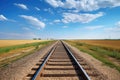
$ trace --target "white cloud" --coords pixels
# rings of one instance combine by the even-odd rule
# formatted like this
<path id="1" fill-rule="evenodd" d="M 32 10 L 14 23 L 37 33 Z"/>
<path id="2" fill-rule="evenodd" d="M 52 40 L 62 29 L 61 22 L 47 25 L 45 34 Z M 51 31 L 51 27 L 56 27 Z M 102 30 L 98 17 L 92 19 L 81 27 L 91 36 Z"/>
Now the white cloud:
<path id="1" fill-rule="evenodd" d="M 68 28 L 68 26 L 63 26 L 63 28 Z"/>
<path id="2" fill-rule="evenodd" d="M 105 26 L 88 26 L 86 27 L 85 28 L 85 29 L 90 30 L 100 29 L 104 27 Z"/>
<path id="3" fill-rule="evenodd" d="M 46 0 L 47 3 L 54 7 L 59 7 L 71 9 L 75 9 L 80 11 L 81 10 L 86 11 L 90 11 L 97 10 L 101 8 L 111 7 L 115 7 L 120 6 L 120 0 L 65 0 L 64 2 L 61 0 Z"/>
<path id="4" fill-rule="evenodd" d="M 61 21 L 57 19 L 57 20 L 52 21 L 56 23 L 62 22 Z"/>
<path id="5" fill-rule="evenodd" d="M 104 28 L 104 29 L 106 33 L 104 33 L 110 37 L 108 38 L 115 39 L 120 39 L 120 21 L 119 21 L 115 23 L 113 27 L 108 27 Z"/>
<path id="6" fill-rule="evenodd" d="M 7 21 L 14 22 L 18 22 L 15 20 L 6 18 L 5 16 L 1 14 L 0 17 L 0 21 Z"/>
<path id="7" fill-rule="evenodd" d="M 106 31 L 115 32 L 120 32 L 120 21 L 118 21 L 115 25 L 114 27 L 105 28 Z"/>
<path id="8" fill-rule="evenodd" d="M 4 21 L 8 20 L 4 15 L 0 15 L 0 21 Z"/>
<path id="9" fill-rule="evenodd" d="M 22 29 L 28 31 L 31 29 L 27 27 L 23 27 Z"/>
<path id="10" fill-rule="evenodd" d="M 48 24 L 53 25 L 53 22 L 49 22 Z"/>
<path id="11" fill-rule="evenodd" d="M 120 22 L 119 20 L 116 24 L 116 26 L 119 26 L 120 28 Z"/>
<path id="12" fill-rule="evenodd" d="M 31 25 L 35 26 L 39 29 L 40 29 L 45 27 L 45 23 L 44 23 L 38 19 L 32 16 L 22 15 L 19 16 L 25 19 L 31 23 L 29 24 L 33 24 Z"/>
<path id="13" fill-rule="evenodd" d="M 11 33 L 10 32 L 8 33 L 4 32 L 0 32 L 0 39 L 31 39 L 37 37 L 39 37 L 34 33 L 30 32 L 20 33 L 13 33 L 15 32 Z"/>
<path id="14" fill-rule="evenodd" d="M 51 8 L 47 8 L 43 10 L 47 12 L 48 12 L 52 14 L 54 14 Z"/>
<path id="15" fill-rule="evenodd" d="M 100 12 L 96 14 L 81 14 L 67 13 L 63 13 L 64 20 L 63 18 L 62 21 L 62 22 L 66 23 L 73 22 L 74 23 L 79 22 L 84 23 L 88 23 L 96 19 L 97 18 L 101 17 L 102 15 L 103 17 L 103 13 L 101 12 Z"/>
<path id="16" fill-rule="evenodd" d="M 26 10 L 28 10 L 28 7 L 24 4 L 20 4 L 14 3 L 14 5 Z"/>
<path id="17" fill-rule="evenodd" d="M 63 5 L 63 4 L 64 3 L 59 0 L 46 0 L 47 4 L 48 3 L 54 7 L 59 7 Z"/>
<path id="18" fill-rule="evenodd" d="M 40 11 L 40 8 L 36 7 L 34 8 L 38 11 Z"/>

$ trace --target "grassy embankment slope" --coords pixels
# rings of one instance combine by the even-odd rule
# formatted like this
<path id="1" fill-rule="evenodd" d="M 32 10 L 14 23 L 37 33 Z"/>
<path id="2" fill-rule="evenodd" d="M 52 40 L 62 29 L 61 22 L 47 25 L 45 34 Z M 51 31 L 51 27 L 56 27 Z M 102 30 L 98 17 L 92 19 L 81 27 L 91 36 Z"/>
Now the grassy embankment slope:
<path id="1" fill-rule="evenodd" d="M 79 49 L 79 50 L 89 54 L 95 58 L 99 60 L 108 66 L 113 67 L 111 68 L 116 68 L 120 73 L 120 40 L 68 40 L 67 42 L 72 45 Z"/>
<path id="2" fill-rule="evenodd" d="M 7 65 L 12 62 L 17 60 L 23 57 L 33 53 L 45 46 L 52 43 L 54 41 L 50 41 L 44 40 L 46 41 L 42 40 L 0 40 L 0 67 L 6 66 Z"/>

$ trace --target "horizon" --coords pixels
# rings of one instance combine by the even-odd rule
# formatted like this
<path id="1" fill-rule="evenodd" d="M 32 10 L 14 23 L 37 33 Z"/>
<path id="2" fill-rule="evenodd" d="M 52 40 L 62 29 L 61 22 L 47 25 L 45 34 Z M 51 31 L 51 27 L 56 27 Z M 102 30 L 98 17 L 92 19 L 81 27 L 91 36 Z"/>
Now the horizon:
<path id="1" fill-rule="evenodd" d="M 4 39 L 8 40 L 11 39 L 16 40 L 21 39 L 31 39 L 35 38 L 48 39 L 111 39 L 109 40 L 116 39 L 120 39 L 120 1 L 116 0 L 101 0 L 103 1 L 95 0 L 86 0 L 88 1 L 80 0 L 32 0 L 28 0 L 30 1 L 24 0 L 11 0 L 1 0 L 0 3 L 0 40 L 4 40 Z"/>

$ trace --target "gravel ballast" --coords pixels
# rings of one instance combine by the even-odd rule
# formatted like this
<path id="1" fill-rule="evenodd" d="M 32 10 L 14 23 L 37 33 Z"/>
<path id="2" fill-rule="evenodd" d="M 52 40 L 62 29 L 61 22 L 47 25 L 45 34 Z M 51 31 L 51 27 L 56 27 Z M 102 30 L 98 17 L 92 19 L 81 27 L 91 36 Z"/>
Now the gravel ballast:
<path id="1" fill-rule="evenodd" d="M 0 80 L 23 80 L 26 75 L 29 74 L 32 68 L 35 67 L 36 63 L 38 63 L 41 58 L 51 49 L 54 44 L 47 46 L 43 48 L 39 51 L 33 54 L 31 54 L 25 57 L 10 64 L 6 67 L 2 68 L 0 68 Z M 116 70 L 105 65 L 103 65 L 103 63 L 89 55 L 90 54 L 84 53 L 80 51 L 76 48 L 68 44 L 69 47 L 76 53 L 77 53 L 78 56 L 80 56 L 85 59 L 85 60 L 89 65 L 90 63 L 90 66 L 94 67 L 95 70 L 103 76 L 104 76 L 105 80 L 119 80 L 120 78 L 120 73 Z M 71 80 L 73 79 L 66 78 L 66 80 L 69 79 L 67 80 Z M 96 80 L 103 80 L 101 79 L 93 79 Z M 48 67 L 50 68 L 49 65 Z M 57 79 L 56 77 L 55 79 Z M 58 67 L 59 69 L 59 66 Z"/>
<path id="2" fill-rule="evenodd" d="M 83 58 L 84 58 L 84 59 L 89 65 L 90 63 L 90 67 L 91 66 L 95 69 L 97 73 L 101 74 L 101 77 L 102 75 L 105 79 L 106 80 L 120 80 L 120 72 L 113 68 L 111 68 L 107 66 L 101 62 L 90 55 L 86 53 L 82 52 L 78 49 L 74 47 L 69 44 L 65 43 L 76 53 L 77 53 L 77 55 Z M 97 79 L 100 80 L 102 79 Z M 96 79 L 95 78 L 95 80 L 96 80 Z"/>
<path id="3" fill-rule="evenodd" d="M 48 53 L 48 52 L 52 47 L 54 44 L 47 46 L 43 48 L 39 51 L 29 55 L 14 62 L 3 68 L 0 68 L 0 80 L 23 80 L 23 79 L 31 70 L 35 65 L 38 61 L 39 63 L 39 61 L 41 58 L 42 57 L 47 53 Z"/>

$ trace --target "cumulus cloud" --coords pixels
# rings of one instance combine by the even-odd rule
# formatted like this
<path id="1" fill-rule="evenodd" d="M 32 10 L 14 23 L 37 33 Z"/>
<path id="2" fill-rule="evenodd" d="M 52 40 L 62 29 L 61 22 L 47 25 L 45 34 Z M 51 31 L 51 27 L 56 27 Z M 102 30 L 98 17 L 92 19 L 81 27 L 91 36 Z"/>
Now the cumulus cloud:
<path id="1" fill-rule="evenodd" d="M 68 13 L 63 13 L 63 17 L 64 17 L 62 20 L 63 23 L 67 23 L 71 22 L 76 23 L 77 22 L 84 23 L 88 23 L 96 19 L 97 18 L 101 17 L 102 15 L 103 17 L 103 13 L 101 12 L 100 12 L 96 14 L 82 14 Z"/>
<path id="2" fill-rule="evenodd" d="M 12 33 L 0 32 L 0 39 L 31 39 L 35 37 L 39 37 L 34 33 L 30 32 L 26 32 L 21 34 L 22 33 Z M 24 34 L 24 35 L 23 36 L 23 34 Z"/>
<path id="3" fill-rule="evenodd" d="M 25 19 L 31 24 L 34 26 L 35 26 L 39 29 L 44 28 L 45 27 L 45 23 L 36 18 L 36 17 L 24 15 L 21 15 L 19 16 Z"/>
<path id="4" fill-rule="evenodd" d="M 116 24 L 116 26 L 119 26 L 120 28 L 120 22 L 119 20 Z"/>
<path id="5" fill-rule="evenodd" d="M 28 7 L 24 4 L 20 4 L 14 3 L 14 5 L 26 10 L 28 10 Z"/>
<path id="6" fill-rule="evenodd" d="M 105 26 L 88 26 L 86 27 L 85 28 L 85 29 L 90 30 L 100 29 L 104 27 Z"/>
<path id="7" fill-rule="evenodd" d="M 52 14 L 54 14 L 54 13 L 51 8 L 47 8 L 43 10 L 47 12 L 48 12 Z"/>
<path id="8" fill-rule="evenodd" d="M 40 8 L 36 7 L 34 8 L 38 11 L 40 11 Z"/>
<path id="9" fill-rule="evenodd" d="M 64 2 L 61 0 L 46 0 L 47 3 L 56 8 L 57 7 L 59 7 L 71 9 L 75 9 L 80 11 L 81 10 L 86 11 L 90 11 L 97 10 L 101 8 L 111 7 L 115 7 L 120 6 L 120 0 L 65 0 Z"/>
<path id="10" fill-rule="evenodd" d="M 55 7 L 59 7 L 63 5 L 63 4 L 64 3 L 59 0 L 47 0 L 45 1 L 51 5 L 51 6 Z"/>
<path id="11" fill-rule="evenodd" d="M 14 22 L 18 22 L 15 20 L 6 18 L 5 16 L 1 14 L 0 17 L 0 21 L 7 21 Z"/>
<path id="12" fill-rule="evenodd" d="M 63 28 L 68 28 L 68 26 L 63 26 Z"/>
<path id="13" fill-rule="evenodd" d="M 106 31 L 116 32 L 120 32 L 120 21 L 118 21 L 115 25 L 114 27 L 105 28 Z"/>
<path id="14" fill-rule="evenodd" d="M 57 20 L 52 21 L 55 23 L 57 23 L 61 22 L 61 21 L 57 19 Z"/>
<path id="15" fill-rule="evenodd" d="M 22 29 L 27 31 L 31 30 L 31 29 L 27 27 L 23 27 Z"/>
<path id="16" fill-rule="evenodd" d="M 0 21 L 4 21 L 8 20 L 4 15 L 0 15 Z"/>

